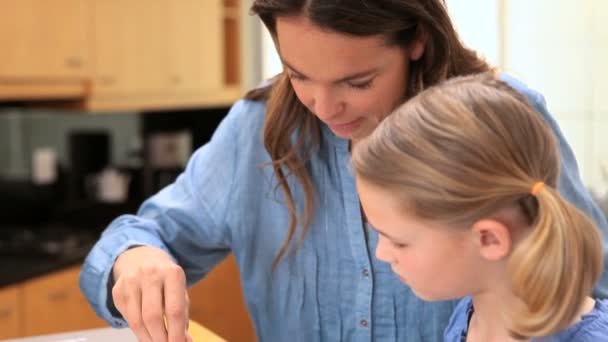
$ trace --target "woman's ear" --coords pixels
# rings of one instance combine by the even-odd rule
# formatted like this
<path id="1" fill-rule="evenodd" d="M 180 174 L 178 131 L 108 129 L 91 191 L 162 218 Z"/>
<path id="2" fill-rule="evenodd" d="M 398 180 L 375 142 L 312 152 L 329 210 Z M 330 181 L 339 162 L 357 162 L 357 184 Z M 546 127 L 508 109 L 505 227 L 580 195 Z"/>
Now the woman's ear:
<path id="1" fill-rule="evenodd" d="M 425 51 L 426 41 L 427 41 L 425 31 L 419 27 L 417 34 L 418 37 L 414 40 L 410 46 L 409 51 L 409 56 L 410 60 L 415 61 L 419 60 L 423 55 Z"/>
<path id="2" fill-rule="evenodd" d="M 504 258 L 510 254 L 512 246 L 512 241 L 511 234 L 507 226 L 497 220 L 489 219 L 483 219 L 478 221 L 472 226 L 472 230 L 475 242 L 479 247 L 479 252 L 482 257 L 490 261 L 497 261 Z"/>

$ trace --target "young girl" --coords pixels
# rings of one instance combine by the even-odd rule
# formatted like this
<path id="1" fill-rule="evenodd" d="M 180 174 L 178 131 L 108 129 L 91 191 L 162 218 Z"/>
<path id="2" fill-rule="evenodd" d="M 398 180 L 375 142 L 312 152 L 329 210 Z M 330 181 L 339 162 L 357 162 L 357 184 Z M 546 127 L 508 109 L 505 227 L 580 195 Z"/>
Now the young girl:
<path id="1" fill-rule="evenodd" d="M 559 172 L 559 156 L 555 138 L 542 119 L 524 97 L 490 73 L 456 78 L 424 91 L 399 108 L 379 125 L 375 132 L 355 145 L 353 159 L 361 202 L 368 221 L 380 235 L 375 256 L 390 264 L 393 271 L 421 298 L 430 301 L 445 300 L 466 296 L 455 309 L 444 335 L 446 341 L 498 341 L 525 340 L 543 337 L 550 341 L 608 341 L 608 302 L 592 299 L 589 295 L 602 270 L 602 240 L 598 230 L 587 216 L 562 198 L 556 189 Z"/>

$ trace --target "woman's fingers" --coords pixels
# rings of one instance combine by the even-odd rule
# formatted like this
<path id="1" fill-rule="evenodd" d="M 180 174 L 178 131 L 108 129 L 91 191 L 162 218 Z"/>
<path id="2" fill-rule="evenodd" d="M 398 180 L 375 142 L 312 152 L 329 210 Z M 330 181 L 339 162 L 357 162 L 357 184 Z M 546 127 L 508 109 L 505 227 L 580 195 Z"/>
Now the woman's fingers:
<path id="1" fill-rule="evenodd" d="M 142 312 L 141 308 L 142 304 L 142 295 L 139 280 L 136 276 L 125 276 L 117 281 L 112 291 L 113 298 L 116 308 L 127 322 L 129 326 L 140 342 L 153 342 L 150 334 L 147 329 L 142 317 Z"/>
<path id="2" fill-rule="evenodd" d="M 186 333 L 188 318 L 188 309 L 189 305 L 187 296 L 185 275 L 181 267 L 176 265 L 172 267 L 165 270 L 164 296 L 164 312 L 167 320 L 168 342 L 182 342 L 186 340 Z"/>
<path id="3" fill-rule="evenodd" d="M 142 267 L 141 272 L 142 300 L 141 310 L 143 319 L 147 330 L 150 334 L 153 342 L 167 342 L 167 331 L 165 327 L 163 304 L 163 290 L 165 279 L 164 268 L 153 264 L 149 264 Z"/>
<path id="4" fill-rule="evenodd" d="M 182 342 L 187 340 L 188 304 L 185 273 L 181 267 L 175 264 L 167 253 L 155 247 L 139 246 L 123 252 L 117 259 L 113 268 L 113 274 L 116 278 L 116 282 L 112 290 L 112 294 L 115 305 L 140 341 L 145 342 Z"/>

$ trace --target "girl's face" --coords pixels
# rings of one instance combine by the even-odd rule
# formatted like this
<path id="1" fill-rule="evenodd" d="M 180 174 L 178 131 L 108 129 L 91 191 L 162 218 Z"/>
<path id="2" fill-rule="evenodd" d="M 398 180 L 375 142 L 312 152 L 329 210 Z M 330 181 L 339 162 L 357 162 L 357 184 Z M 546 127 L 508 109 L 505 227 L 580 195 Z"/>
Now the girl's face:
<path id="1" fill-rule="evenodd" d="M 418 297 L 428 301 L 455 299 L 476 292 L 479 285 L 479 275 L 484 266 L 470 230 L 443 226 L 417 218 L 403 209 L 401 204 L 390 191 L 385 190 L 358 178 L 357 185 L 363 210 L 369 222 L 379 234 L 376 256 L 379 260 L 389 263 L 392 269 L 400 278 L 403 283 L 407 284 Z"/>
<path id="2" fill-rule="evenodd" d="M 404 100 L 409 60 L 420 58 L 423 51 L 423 43 L 414 43 L 408 51 L 400 47 L 386 45 L 384 38 L 380 36 L 357 37 L 324 30 L 314 25 L 305 16 L 279 17 L 276 21 L 278 48 L 285 70 L 300 101 L 338 136 L 347 140 L 367 135 L 381 120 Z"/>

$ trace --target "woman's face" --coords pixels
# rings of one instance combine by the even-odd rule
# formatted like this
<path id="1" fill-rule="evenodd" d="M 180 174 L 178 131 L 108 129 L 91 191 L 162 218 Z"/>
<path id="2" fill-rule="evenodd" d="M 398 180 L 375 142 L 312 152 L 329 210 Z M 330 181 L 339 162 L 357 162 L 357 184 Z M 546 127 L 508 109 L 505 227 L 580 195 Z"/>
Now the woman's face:
<path id="1" fill-rule="evenodd" d="M 404 100 L 409 61 L 421 57 L 423 50 L 423 43 L 414 43 L 408 50 L 395 46 L 388 46 L 382 36 L 357 37 L 324 30 L 313 24 L 304 16 L 277 18 L 276 26 L 279 52 L 285 70 L 300 101 L 339 137 L 347 139 L 355 139 L 366 135 L 389 113 Z"/>

